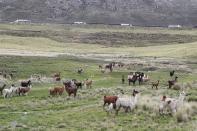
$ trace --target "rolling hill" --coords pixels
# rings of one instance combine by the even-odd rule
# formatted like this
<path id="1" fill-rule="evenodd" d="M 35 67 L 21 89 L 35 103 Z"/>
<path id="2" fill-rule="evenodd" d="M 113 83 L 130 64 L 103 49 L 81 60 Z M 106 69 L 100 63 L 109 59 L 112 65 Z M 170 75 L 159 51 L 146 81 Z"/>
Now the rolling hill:
<path id="1" fill-rule="evenodd" d="M 183 25 L 192 26 L 196 25 L 197 21 L 197 1 L 195 0 L 141 0 L 55 0 L 57 1 L 51 0 L 15 0 L 0 0 L 0 22 L 11 22 L 17 19 L 26 19 L 30 20 L 34 22 L 45 23 L 71 23 L 75 21 L 84 21 L 88 23 L 102 23 L 109 24 L 126 23 L 130 23 L 134 25 L 149 26 L 165 26 L 171 24 L 179 24 Z"/>

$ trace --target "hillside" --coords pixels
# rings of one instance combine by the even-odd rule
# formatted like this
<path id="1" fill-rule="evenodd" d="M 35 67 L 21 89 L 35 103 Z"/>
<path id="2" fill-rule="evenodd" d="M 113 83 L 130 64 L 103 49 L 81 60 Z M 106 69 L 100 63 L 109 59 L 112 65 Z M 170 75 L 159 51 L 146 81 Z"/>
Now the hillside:
<path id="1" fill-rule="evenodd" d="M 17 19 L 28 19 L 34 22 L 39 22 L 43 23 L 47 22 L 66 23 L 70 23 L 76 21 L 85 21 L 89 23 L 105 23 L 109 24 L 124 23 L 131 23 L 135 25 L 140 25 L 147 26 L 145 25 L 160 26 L 165 26 L 169 24 L 194 25 L 197 23 L 197 1 L 195 0 L 141 0 L 55 0 L 57 1 L 51 0 L 15 0 L 0 0 L 0 22 L 9 22 L 13 21 Z"/>

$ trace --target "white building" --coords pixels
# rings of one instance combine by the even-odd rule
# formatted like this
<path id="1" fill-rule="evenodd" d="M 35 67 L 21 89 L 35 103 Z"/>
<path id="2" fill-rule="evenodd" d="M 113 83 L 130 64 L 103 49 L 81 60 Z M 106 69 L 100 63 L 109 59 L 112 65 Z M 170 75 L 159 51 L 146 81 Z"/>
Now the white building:
<path id="1" fill-rule="evenodd" d="M 132 24 L 122 23 L 119 25 L 124 26 L 131 26 L 132 28 Z"/>
<path id="2" fill-rule="evenodd" d="M 14 23 L 31 23 L 31 20 L 19 19 L 18 19 L 13 22 Z"/>
<path id="3" fill-rule="evenodd" d="M 182 28 L 182 26 L 180 25 L 168 25 L 168 28 Z"/>
<path id="4" fill-rule="evenodd" d="M 86 22 L 74 22 L 74 24 L 86 24 Z"/>

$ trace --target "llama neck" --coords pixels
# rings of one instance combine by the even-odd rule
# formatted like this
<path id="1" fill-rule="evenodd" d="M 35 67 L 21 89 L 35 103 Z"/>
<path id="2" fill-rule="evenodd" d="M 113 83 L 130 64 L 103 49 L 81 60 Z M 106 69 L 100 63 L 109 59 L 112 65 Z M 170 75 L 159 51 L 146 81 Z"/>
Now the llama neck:
<path id="1" fill-rule="evenodd" d="M 183 102 L 185 97 L 186 96 L 180 95 L 178 99 L 179 102 Z"/>
<path id="2" fill-rule="evenodd" d="M 132 98 L 133 101 L 134 106 L 137 102 L 137 94 Z"/>

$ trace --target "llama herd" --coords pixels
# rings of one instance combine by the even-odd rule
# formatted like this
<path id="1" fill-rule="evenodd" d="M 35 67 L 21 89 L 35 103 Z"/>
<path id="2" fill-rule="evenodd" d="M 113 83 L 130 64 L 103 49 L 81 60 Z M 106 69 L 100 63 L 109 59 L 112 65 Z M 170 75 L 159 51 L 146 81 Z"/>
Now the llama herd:
<path id="1" fill-rule="evenodd" d="M 4 98 L 9 98 L 15 96 L 27 95 L 27 93 L 31 90 L 32 86 L 31 81 L 29 80 L 27 81 L 21 81 L 20 86 L 18 86 L 18 87 L 13 84 L 12 84 L 10 88 L 5 88 L 6 86 L 6 84 L 2 84 L 4 85 L 0 87 L 1 93 L 2 94 Z"/>
<path id="2" fill-rule="evenodd" d="M 124 112 L 129 112 L 133 111 L 138 103 L 138 101 L 139 95 L 141 91 L 135 89 L 129 94 L 131 95 L 125 96 L 117 95 L 107 96 L 105 95 L 103 99 L 104 102 L 103 107 L 108 113 L 115 111 L 116 116 L 122 107 L 123 110 L 124 108 Z M 75 97 L 77 96 L 78 89 L 82 89 L 82 86 L 85 86 L 88 90 L 88 88 L 92 88 L 92 85 L 93 81 L 88 79 L 84 81 L 79 81 L 75 79 L 64 81 L 63 80 L 63 85 L 61 86 L 50 87 L 48 91 L 50 96 L 61 96 L 66 91 L 69 97 L 72 95 Z M 15 96 L 21 96 L 27 95 L 27 93 L 31 91 L 32 86 L 32 82 L 31 80 L 28 80 L 24 81 L 20 81 L 20 86 L 15 86 L 13 83 L 9 89 L 5 89 L 6 85 L 7 84 L 4 84 L 0 85 L 0 91 L 4 98 L 9 98 Z M 186 95 L 187 94 L 184 91 L 180 92 L 179 98 L 172 98 L 165 96 L 163 96 L 158 107 L 158 109 L 159 113 L 163 114 L 165 110 L 169 110 L 172 112 L 171 113 L 175 114 L 180 107 L 183 106 L 183 102 Z M 127 78 L 128 82 L 128 86 L 132 84 L 134 87 L 137 81 L 140 85 L 150 81 L 150 79 L 148 75 L 143 72 L 129 72 Z M 99 69 L 101 69 L 109 70 L 111 73 L 116 65 L 118 67 L 123 67 L 124 65 L 120 63 L 111 63 L 103 66 L 99 65 Z M 176 71 L 171 71 L 170 74 L 171 80 L 167 81 L 168 83 L 169 89 L 176 85 L 177 85 L 178 78 L 176 75 L 173 80 L 173 77 Z M 61 72 L 57 72 L 59 73 L 54 73 L 51 77 L 56 81 L 60 82 L 62 81 L 61 76 Z M 152 88 L 156 88 L 158 91 L 159 83 L 160 85 L 160 80 L 155 81 L 151 82 Z M 33 77 L 39 80 L 41 80 L 41 76 L 39 75 L 33 75 L 31 78 Z M 76 72 L 79 74 L 83 73 L 84 70 L 81 68 Z M 122 84 L 125 84 L 125 77 L 126 76 L 122 75 Z M 107 108 L 106 106 L 107 103 Z"/>
<path id="3" fill-rule="evenodd" d="M 103 107 L 107 112 L 108 114 L 113 112 L 113 109 L 116 113 L 117 116 L 121 108 L 123 108 L 125 112 L 130 112 L 134 110 L 138 102 L 138 96 L 140 92 L 134 89 L 132 93 L 132 95 L 128 96 L 104 96 L 103 102 L 104 101 Z M 161 101 L 160 102 L 158 106 L 158 110 L 160 114 L 163 114 L 165 110 L 166 111 L 168 110 L 173 115 L 175 115 L 179 109 L 181 109 L 184 105 L 184 100 L 186 95 L 185 91 L 181 91 L 179 97 L 177 98 L 173 98 L 165 96 L 163 96 Z M 106 109 L 105 107 L 107 103 L 108 105 L 108 107 Z"/>
<path id="4" fill-rule="evenodd" d="M 85 86 L 87 88 L 92 88 L 92 80 L 87 79 L 83 82 L 75 80 L 77 79 L 74 79 L 70 80 L 63 82 L 63 86 L 59 87 L 57 86 L 53 88 L 49 88 L 49 95 L 54 96 L 60 95 L 61 96 L 64 92 L 65 91 L 67 92 L 69 96 L 74 95 L 72 96 L 76 97 L 78 88 L 79 89 L 82 89 L 82 86 Z M 24 81 L 20 81 L 20 86 L 15 86 L 13 83 L 10 88 L 5 88 L 6 86 L 6 84 L 2 83 L 4 84 L 0 85 L 0 91 L 4 98 L 9 98 L 15 96 L 27 95 L 27 93 L 31 90 L 32 86 L 32 84 L 31 80 L 25 80 L 27 81 L 22 80 Z M 57 77 L 61 79 L 59 76 L 55 76 Z"/>
<path id="5" fill-rule="evenodd" d="M 131 96 L 121 96 L 117 95 L 109 96 L 104 96 L 103 102 L 104 101 L 103 107 L 107 112 L 108 114 L 113 111 L 117 112 L 115 113 L 117 116 L 119 111 L 122 107 L 126 113 L 135 109 L 136 105 L 138 102 L 138 96 L 140 92 L 135 89 L 134 89 Z M 166 112 L 167 110 L 169 111 L 174 115 L 183 105 L 183 104 L 186 94 L 183 88 L 179 88 L 182 89 L 182 93 L 181 91 L 180 94 L 178 98 L 172 98 L 165 96 L 162 97 L 162 99 L 158 105 L 158 110 L 160 114 L 163 114 L 165 110 Z M 130 85 L 131 81 L 132 82 L 134 86 L 137 80 L 139 83 L 139 85 L 150 80 L 149 77 L 142 72 L 130 72 L 128 75 L 128 84 Z M 177 85 L 178 79 L 177 75 L 176 77 L 175 75 L 174 79 L 167 81 L 168 83 L 169 89 L 170 89 L 176 85 Z M 159 87 L 160 80 L 156 80 L 158 81 L 152 82 L 151 81 L 152 89 L 155 88 L 158 90 L 158 85 Z M 172 78 L 175 72 L 176 71 L 172 71 L 171 73 L 170 71 L 170 77 Z M 122 84 L 124 84 L 125 80 L 123 74 L 122 79 Z M 107 108 L 106 109 L 106 104 L 108 104 Z"/>

